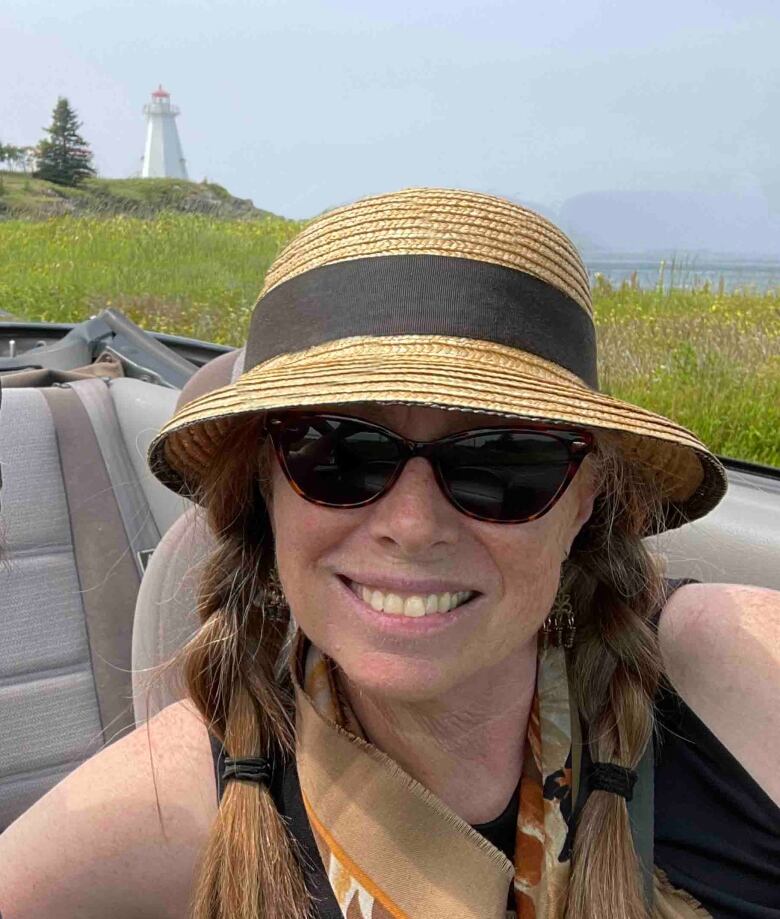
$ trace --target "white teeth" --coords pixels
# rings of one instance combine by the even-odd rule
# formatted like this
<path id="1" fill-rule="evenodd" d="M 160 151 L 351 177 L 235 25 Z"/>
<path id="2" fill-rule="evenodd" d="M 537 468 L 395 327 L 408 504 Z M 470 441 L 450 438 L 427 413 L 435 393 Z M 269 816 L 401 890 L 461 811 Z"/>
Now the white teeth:
<path id="1" fill-rule="evenodd" d="M 406 599 L 403 608 L 403 614 L 408 617 L 420 617 L 425 615 L 425 604 L 423 598 L 419 596 L 413 596 Z"/>
<path id="2" fill-rule="evenodd" d="M 377 590 L 371 591 L 365 588 L 366 592 L 371 594 L 370 604 L 375 611 L 382 612 L 384 599 L 383 594 Z"/>
<path id="3" fill-rule="evenodd" d="M 446 613 L 470 599 L 476 594 L 472 591 L 446 592 L 441 594 L 413 595 L 405 598 L 393 593 L 385 593 L 375 588 L 371 588 L 351 581 L 350 586 L 353 592 L 376 611 L 392 615 L 400 615 L 412 618 L 416 618 L 437 613 Z"/>
<path id="4" fill-rule="evenodd" d="M 391 593 L 385 595 L 383 609 L 387 614 L 400 614 L 404 612 L 404 603 L 400 596 Z"/>

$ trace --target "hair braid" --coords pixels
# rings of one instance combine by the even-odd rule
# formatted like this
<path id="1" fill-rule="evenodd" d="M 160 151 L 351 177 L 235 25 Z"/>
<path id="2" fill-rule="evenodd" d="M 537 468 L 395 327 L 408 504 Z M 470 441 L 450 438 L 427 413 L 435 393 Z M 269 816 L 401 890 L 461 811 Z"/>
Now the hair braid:
<path id="1" fill-rule="evenodd" d="M 180 654 L 189 695 L 230 757 L 291 756 L 294 749 L 292 692 L 286 668 L 278 666 L 286 650 L 289 621 L 265 615 L 263 588 L 275 559 L 269 519 L 262 493 L 264 468 L 258 469 L 258 433 L 256 423 L 238 425 L 204 485 L 201 500 L 218 543 L 203 570 L 198 613 L 202 627 Z M 190 919 L 304 919 L 309 916 L 309 898 L 295 854 L 297 843 L 291 838 L 266 786 L 234 781 L 227 783 L 201 862 L 190 905 Z M 265 451 L 261 450 L 260 461 L 268 461 Z"/>
<path id="2" fill-rule="evenodd" d="M 572 657 L 574 700 L 587 725 L 586 739 L 592 760 L 636 768 L 652 735 L 654 698 L 660 676 L 660 659 L 651 619 L 663 599 L 663 575 L 640 537 L 648 517 L 661 513 L 662 501 L 608 446 L 602 449 L 604 481 L 592 516 L 575 541 L 564 577 L 578 624 L 577 642 Z M 589 795 L 579 817 L 572 860 L 572 872 L 566 914 L 571 919 L 602 919 L 607 916 L 619 916 L 623 919 L 647 919 L 639 864 L 633 844 L 626 801 L 618 795 L 596 790 Z"/>

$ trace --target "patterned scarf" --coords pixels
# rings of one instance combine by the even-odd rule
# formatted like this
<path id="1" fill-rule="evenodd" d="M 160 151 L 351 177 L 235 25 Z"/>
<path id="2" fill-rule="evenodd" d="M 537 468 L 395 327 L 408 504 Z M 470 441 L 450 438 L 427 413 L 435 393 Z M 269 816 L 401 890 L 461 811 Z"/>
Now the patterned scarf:
<path id="1" fill-rule="evenodd" d="M 527 731 L 520 795 L 514 863 L 367 739 L 338 686 L 336 665 L 297 631 L 291 669 L 296 698 L 297 764 L 303 801 L 323 866 L 344 919 L 544 919 L 562 919 L 569 879 L 573 790 L 578 785 L 572 769 L 572 724 L 564 651 L 556 647 L 539 651 L 536 688 Z M 697 919 L 706 915 L 687 895 L 672 890 L 656 876 L 656 915 L 676 919 Z M 511 885 L 516 909 L 507 911 L 507 897 Z"/>

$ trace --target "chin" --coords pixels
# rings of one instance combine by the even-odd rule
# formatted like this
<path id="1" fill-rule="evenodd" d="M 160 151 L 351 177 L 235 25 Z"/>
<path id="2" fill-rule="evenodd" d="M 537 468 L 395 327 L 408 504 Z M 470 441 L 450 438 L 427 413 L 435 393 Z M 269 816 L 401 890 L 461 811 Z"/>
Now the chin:
<path id="1" fill-rule="evenodd" d="M 331 655 L 354 688 L 370 694 L 400 701 L 414 702 L 436 698 L 451 689 L 458 681 L 457 675 L 441 663 L 412 657 L 387 650 L 372 650 L 346 655 L 341 651 Z"/>

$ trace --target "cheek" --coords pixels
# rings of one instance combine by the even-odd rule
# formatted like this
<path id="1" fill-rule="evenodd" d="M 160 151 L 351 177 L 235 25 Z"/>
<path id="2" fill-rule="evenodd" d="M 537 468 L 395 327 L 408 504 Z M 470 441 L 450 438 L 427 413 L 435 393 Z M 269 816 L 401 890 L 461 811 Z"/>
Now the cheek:
<path id="1" fill-rule="evenodd" d="M 277 466 L 272 477 L 273 495 L 271 516 L 273 523 L 277 567 L 286 595 L 296 619 L 306 631 L 312 617 L 322 616 L 322 606 L 327 600 L 332 575 L 324 569 L 326 562 L 333 554 L 334 550 L 348 535 L 353 525 L 348 514 L 343 511 L 321 507 L 303 499 L 293 490 Z"/>
<path id="2" fill-rule="evenodd" d="M 515 617 L 519 614 L 525 624 L 541 623 L 548 612 L 558 586 L 559 576 L 558 556 L 554 546 L 534 533 L 525 533 L 522 539 L 515 540 L 512 545 L 499 555 L 495 555 L 504 587 L 504 604 Z"/>
<path id="3" fill-rule="evenodd" d="M 519 639 L 540 627 L 550 610 L 558 588 L 560 577 L 560 567 L 566 543 L 568 512 L 562 505 L 560 513 L 557 506 L 542 519 L 517 526 L 511 534 L 494 533 L 492 540 L 487 542 L 488 550 L 500 574 L 502 585 L 500 604 L 501 617 L 507 626 L 517 632 Z"/>
<path id="4" fill-rule="evenodd" d="M 327 537 L 327 529 L 321 525 L 320 518 L 328 509 L 321 508 L 302 498 L 294 491 L 283 475 L 276 463 L 272 477 L 272 516 L 277 561 L 280 572 L 286 571 L 291 575 L 299 570 L 298 562 L 305 564 L 305 560 L 316 554 L 317 548 Z"/>

